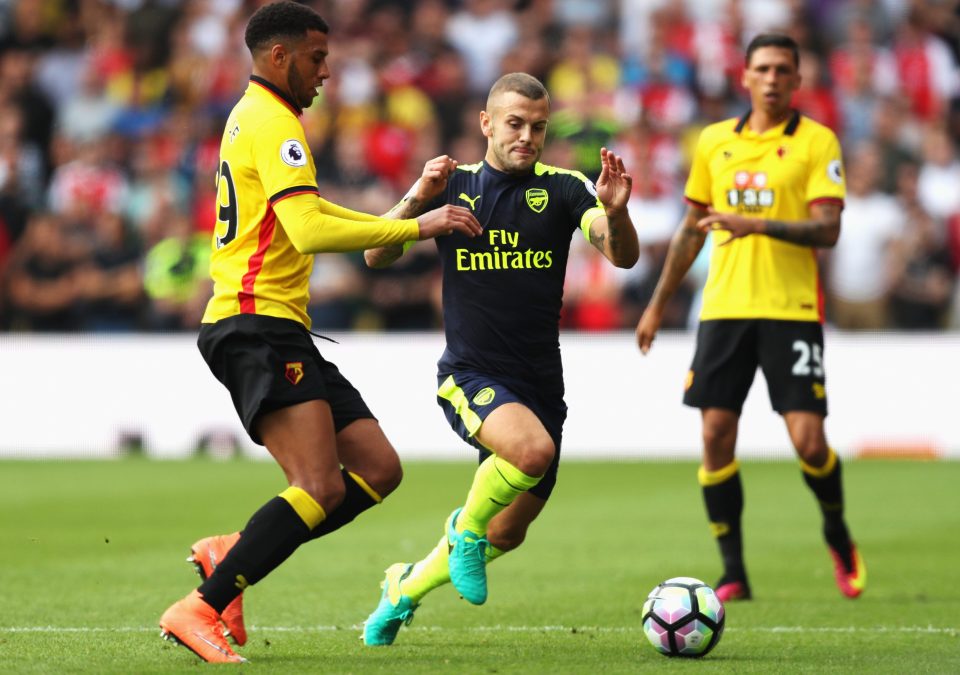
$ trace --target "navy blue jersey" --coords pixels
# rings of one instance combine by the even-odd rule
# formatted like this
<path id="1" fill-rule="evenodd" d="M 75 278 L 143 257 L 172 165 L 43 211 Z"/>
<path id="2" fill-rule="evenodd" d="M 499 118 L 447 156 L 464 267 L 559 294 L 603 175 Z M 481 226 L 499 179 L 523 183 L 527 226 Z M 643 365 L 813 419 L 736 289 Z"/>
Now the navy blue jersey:
<path id="1" fill-rule="evenodd" d="M 470 238 L 458 233 L 436 238 L 443 271 L 443 303 L 446 349 L 438 364 L 441 372 L 468 370 L 517 377 L 545 391 L 563 393 L 563 387 L 559 340 L 559 321 L 565 275 L 571 237 L 579 227 L 587 236 L 590 223 L 604 213 L 593 184 L 583 174 L 537 163 L 531 173 L 520 176 L 503 173 L 484 163 L 459 166 L 448 180 L 446 190 L 428 208 L 451 204 L 471 208 L 484 229 L 482 236 Z"/>

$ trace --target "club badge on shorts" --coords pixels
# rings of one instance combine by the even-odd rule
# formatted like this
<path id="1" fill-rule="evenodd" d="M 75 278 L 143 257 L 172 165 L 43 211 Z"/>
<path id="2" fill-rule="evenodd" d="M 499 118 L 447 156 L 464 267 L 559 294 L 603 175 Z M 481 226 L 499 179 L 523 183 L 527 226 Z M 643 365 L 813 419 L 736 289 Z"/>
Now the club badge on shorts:
<path id="1" fill-rule="evenodd" d="M 291 384 L 296 385 L 301 381 L 304 375 L 303 366 L 303 362 L 287 362 L 285 369 L 285 376 L 287 380 L 291 382 Z"/>

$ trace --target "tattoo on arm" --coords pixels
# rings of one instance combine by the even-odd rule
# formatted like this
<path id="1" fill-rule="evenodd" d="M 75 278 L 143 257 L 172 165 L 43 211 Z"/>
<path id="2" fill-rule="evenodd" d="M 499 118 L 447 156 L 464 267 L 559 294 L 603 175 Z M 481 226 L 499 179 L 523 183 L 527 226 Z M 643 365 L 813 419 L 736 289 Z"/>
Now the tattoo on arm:
<path id="1" fill-rule="evenodd" d="M 840 204 L 833 202 L 823 202 L 816 205 L 813 209 L 814 220 L 804 221 L 784 221 L 770 220 L 766 221 L 766 234 L 773 238 L 804 246 L 827 248 L 835 246 L 840 230 Z"/>
<path id="2" fill-rule="evenodd" d="M 420 200 L 414 196 L 412 196 L 398 203 L 386 213 L 383 217 L 393 219 L 406 219 L 415 218 L 421 215 L 425 212 L 425 204 Z"/>
<path id="3" fill-rule="evenodd" d="M 591 224 L 589 228 L 589 238 L 592 245 L 602 253 L 606 252 L 604 248 L 607 236 L 607 233 L 601 232 Z M 613 246 L 615 239 L 611 233 L 611 246 Z"/>

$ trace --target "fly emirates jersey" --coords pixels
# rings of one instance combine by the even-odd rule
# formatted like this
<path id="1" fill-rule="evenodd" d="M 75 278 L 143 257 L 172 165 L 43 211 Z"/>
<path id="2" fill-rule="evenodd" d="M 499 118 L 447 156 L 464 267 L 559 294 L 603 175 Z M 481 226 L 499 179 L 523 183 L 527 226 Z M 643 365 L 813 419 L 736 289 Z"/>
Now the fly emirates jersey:
<path id="1" fill-rule="evenodd" d="M 750 113 L 706 127 L 699 138 L 684 195 L 687 201 L 702 208 L 712 207 L 715 211 L 782 221 L 809 220 L 811 204 L 827 200 L 842 203 L 846 193 L 840 146 L 832 130 L 795 111 L 784 123 L 761 134 L 751 130 L 747 124 Z M 766 319 L 823 321 L 822 292 L 819 283 L 816 249 L 760 235 L 751 235 L 720 246 L 731 235 L 718 229 L 712 233 L 713 244 L 707 281 L 704 288 L 701 320 L 762 318 Z"/>
<path id="2" fill-rule="evenodd" d="M 457 232 L 435 239 L 441 257 L 444 324 L 447 347 L 438 365 L 441 371 L 470 370 L 506 375 L 539 384 L 543 391 L 563 394 L 562 367 L 559 348 L 559 319 L 571 237 L 578 228 L 587 236 L 593 219 L 605 215 L 592 182 L 580 173 L 537 163 L 529 174 L 519 176 L 503 173 L 484 163 L 458 166 L 448 180 L 445 192 L 429 206 L 452 204 L 470 208 L 484 228 L 482 235 L 471 239 Z"/>
<path id="3" fill-rule="evenodd" d="M 325 251 L 347 251 L 400 243 L 419 237 L 417 220 L 388 220 L 346 209 L 319 198 L 315 166 L 299 117 L 302 111 L 286 95 L 266 80 L 252 75 L 249 86 L 228 117 L 221 143 L 217 182 L 218 195 L 216 228 L 212 240 L 211 274 L 215 289 L 201 322 L 210 323 L 239 314 L 257 314 L 290 319 L 311 327 L 307 312 L 308 286 L 313 264 L 313 253 Z"/>

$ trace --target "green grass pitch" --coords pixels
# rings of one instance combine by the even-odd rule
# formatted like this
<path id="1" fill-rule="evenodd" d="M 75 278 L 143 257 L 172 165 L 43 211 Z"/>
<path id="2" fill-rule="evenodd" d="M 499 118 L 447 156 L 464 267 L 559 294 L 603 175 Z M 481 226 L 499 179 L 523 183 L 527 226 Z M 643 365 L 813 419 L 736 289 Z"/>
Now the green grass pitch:
<path id="1" fill-rule="evenodd" d="M 794 463 L 744 461 L 742 471 L 746 496 L 745 543 L 755 601 L 728 605 L 727 632 L 713 653 L 701 661 L 669 659 L 654 652 L 640 631 L 640 609 L 648 590 L 667 577 L 686 575 L 714 582 L 719 563 L 706 526 L 693 463 L 565 463 L 561 468 L 559 488 L 523 548 L 490 566 L 490 600 L 482 607 L 469 606 L 448 586 L 433 592 L 391 648 L 364 648 L 358 639 L 360 623 L 377 603 L 382 570 L 395 561 L 415 561 L 437 542 L 445 515 L 461 501 L 473 470 L 468 463 L 407 463 L 404 484 L 389 500 L 340 532 L 305 547 L 245 597 L 250 642 L 242 651 L 251 661 L 244 672 L 415 673 L 581 673 L 692 672 L 960 673 L 960 462 L 859 461 L 845 463 L 849 520 L 869 569 L 869 586 L 862 599 L 847 601 L 834 587 L 830 561 L 820 538 L 818 511 Z M 202 536 L 238 529 L 258 506 L 285 487 L 278 467 L 264 462 L 165 461 L 131 460 L 104 462 L 0 462 L 0 672 L 193 673 L 204 667 L 190 652 L 160 640 L 156 622 L 165 608 L 197 584 L 191 566 L 184 562 L 190 543 Z"/>

